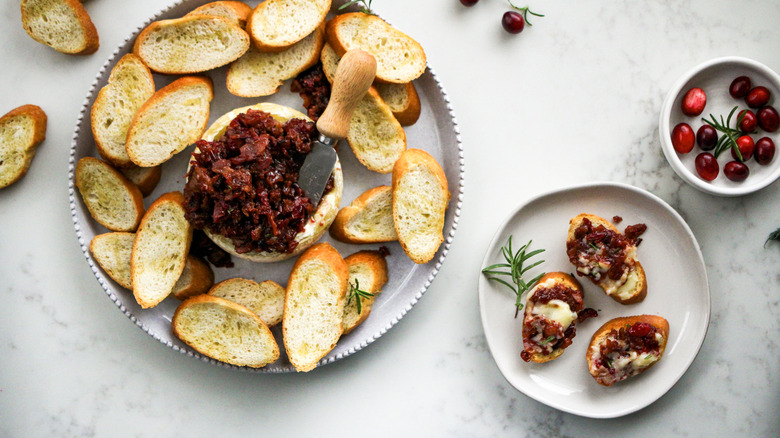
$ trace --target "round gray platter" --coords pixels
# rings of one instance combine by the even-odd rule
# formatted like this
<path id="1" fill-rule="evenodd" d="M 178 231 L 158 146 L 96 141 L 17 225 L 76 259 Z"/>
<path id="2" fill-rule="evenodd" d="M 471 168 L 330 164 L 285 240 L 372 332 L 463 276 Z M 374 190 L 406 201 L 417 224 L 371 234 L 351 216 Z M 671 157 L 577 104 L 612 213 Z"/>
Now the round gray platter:
<path id="1" fill-rule="evenodd" d="M 422 110 L 418 123 L 405 128 L 408 147 L 426 150 L 441 164 L 447 176 L 451 198 L 444 225 L 445 240 L 432 261 L 423 265 L 414 264 L 405 254 L 397 242 L 383 244 L 391 251 L 387 259 L 389 280 L 377 298 L 369 318 L 352 332 L 342 337 L 335 348 L 320 361 L 319 366 L 329 364 L 360 350 L 380 337 L 396 324 L 419 300 L 433 281 L 446 256 L 457 226 L 462 204 L 464 181 L 464 156 L 456 121 L 445 91 L 430 66 L 414 83 L 420 96 Z M 242 370 L 269 373 L 294 372 L 284 352 L 280 325 L 272 328 L 282 353 L 276 362 L 260 369 L 238 367 L 220 362 L 199 354 L 173 335 L 170 324 L 174 311 L 180 302 L 171 296 L 152 309 L 141 309 L 130 291 L 119 286 L 104 273 L 89 253 L 88 246 L 94 236 L 108 231 L 92 219 L 74 185 L 74 168 L 79 159 L 86 156 L 97 156 L 91 131 L 89 112 L 96 95 L 107 82 L 111 69 L 120 58 L 131 50 L 136 35 L 152 21 L 179 17 L 210 0 L 180 0 L 154 14 L 120 45 L 99 71 L 86 97 L 74 132 L 69 163 L 69 191 L 71 212 L 77 237 L 89 267 L 108 296 L 129 319 L 152 337 L 176 351 L 217 365 Z M 282 104 L 304 112 L 301 98 L 291 91 L 288 80 L 275 95 L 262 98 L 240 98 L 229 94 L 225 86 L 226 67 L 204 73 L 214 81 L 215 97 L 211 104 L 210 123 L 232 109 L 266 101 Z M 345 183 L 342 206 L 347 205 L 364 190 L 380 185 L 390 185 L 392 176 L 370 172 L 358 162 L 344 140 L 338 150 L 343 169 Z M 260 264 L 234 258 L 234 268 L 214 268 L 216 281 L 239 276 L 257 281 L 273 280 L 285 286 L 295 259 L 271 264 Z M 163 164 L 163 176 L 156 190 L 144 200 L 147 206 L 161 194 L 171 191 L 182 191 L 184 184 L 184 176 L 193 145 Z M 362 249 L 377 249 L 381 245 L 353 245 L 337 242 L 326 235 L 320 241 L 330 242 L 344 257 Z M 157 90 L 178 77 L 154 74 Z M 335 14 L 345 0 L 334 0 L 331 13 Z M 254 7 L 258 1 L 247 1 Z"/>

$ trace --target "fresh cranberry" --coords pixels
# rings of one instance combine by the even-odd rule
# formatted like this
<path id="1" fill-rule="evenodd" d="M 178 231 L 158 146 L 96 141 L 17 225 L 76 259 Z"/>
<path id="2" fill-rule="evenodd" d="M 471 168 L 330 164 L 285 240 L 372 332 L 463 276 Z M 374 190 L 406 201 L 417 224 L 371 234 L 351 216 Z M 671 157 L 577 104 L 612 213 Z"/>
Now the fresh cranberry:
<path id="1" fill-rule="evenodd" d="M 755 144 L 752 138 L 747 135 L 739 137 L 736 141 L 741 157 L 741 159 L 736 153 L 733 147 L 731 149 L 731 153 L 732 157 L 736 160 L 743 161 L 748 161 L 752 156 L 755 148 Z"/>
<path id="2" fill-rule="evenodd" d="M 695 87 L 687 91 L 681 103 L 681 108 L 683 113 L 688 116 L 697 116 L 701 114 L 706 106 L 707 98 L 705 93 L 701 88 Z"/>
<path id="3" fill-rule="evenodd" d="M 775 108 L 771 106 L 765 106 L 759 109 L 757 114 L 758 118 L 758 125 L 764 130 L 768 132 L 773 132 L 777 131 L 780 126 L 780 116 Z"/>
<path id="4" fill-rule="evenodd" d="M 525 25 L 525 21 L 522 14 L 514 11 L 508 11 L 503 14 L 502 20 L 502 25 L 504 29 L 508 32 L 513 34 L 517 34 L 523 31 Z"/>
<path id="5" fill-rule="evenodd" d="M 460 0 L 461 3 L 465 6 L 470 7 L 475 5 L 480 0 Z"/>
<path id="6" fill-rule="evenodd" d="M 738 115 L 739 125 L 739 129 L 744 133 L 749 133 L 754 132 L 758 124 L 758 119 L 753 111 L 749 110 L 742 110 Z"/>
<path id="7" fill-rule="evenodd" d="M 637 337 L 643 337 L 648 335 L 652 331 L 653 327 L 651 324 L 643 322 L 638 322 L 628 327 L 627 331 L 630 336 Z"/>
<path id="8" fill-rule="evenodd" d="M 697 137 L 697 143 L 701 149 L 706 151 L 711 150 L 715 147 L 718 141 L 719 137 L 717 131 L 712 126 L 705 124 L 700 127 L 697 132 L 696 139 Z"/>
<path id="9" fill-rule="evenodd" d="M 759 164 L 764 165 L 769 164 L 772 160 L 775 154 L 776 147 L 772 139 L 768 137 L 762 137 L 756 142 L 755 147 L 755 156 L 756 160 Z"/>
<path id="10" fill-rule="evenodd" d="M 746 76 L 739 76 L 733 80 L 729 88 L 729 93 L 733 98 L 738 99 L 744 98 L 748 93 L 751 89 L 752 83 L 750 78 Z"/>
<path id="11" fill-rule="evenodd" d="M 763 86 L 757 86 L 750 90 L 745 98 L 747 105 L 752 108 L 759 108 L 767 104 L 771 97 L 771 93 L 769 89 Z"/>
<path id="12" fill-rule="evenodd" d="M 724 174 L 728 179 L 732 181 L 739 182 L 744 181 L 749 175 L 749 169 L 747 165 L 741 162 L 737 161 L 729 161 L 724 167 Z"/>
<path id="13" fill-rule="evenodd" d="M 673 129 L 671 138 L 674 149 L 681 154 L 687 154 L 693 149 L 696 140 L 694 132 L 688 123 L 678 123 Z"/>
<path id="14" fill-rule="evenodd" d="M 715 157 L 710 152 L 701 152 L 695 159 L 695 167 L 700 177 L 707 181 L 711 181 L 715 179 L 719 172 L 719 166 Z"/>

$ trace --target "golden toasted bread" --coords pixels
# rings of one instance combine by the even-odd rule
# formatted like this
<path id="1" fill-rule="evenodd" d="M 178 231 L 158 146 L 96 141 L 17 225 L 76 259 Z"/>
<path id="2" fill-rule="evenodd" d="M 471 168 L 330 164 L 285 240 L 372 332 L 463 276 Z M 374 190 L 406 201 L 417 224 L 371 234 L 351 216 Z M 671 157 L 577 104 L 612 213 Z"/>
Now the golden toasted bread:
<path id="1" fill-rule="evenodd" d="M 589 372 L 600 385 L 609 386 L 645 371 L 657 363 L 663 356 L 669 335 L 669 322 L 662 317 L 654 315 L 640 315 L 615 318 L 605 323 L 593 335 L 586 356 Z"/>

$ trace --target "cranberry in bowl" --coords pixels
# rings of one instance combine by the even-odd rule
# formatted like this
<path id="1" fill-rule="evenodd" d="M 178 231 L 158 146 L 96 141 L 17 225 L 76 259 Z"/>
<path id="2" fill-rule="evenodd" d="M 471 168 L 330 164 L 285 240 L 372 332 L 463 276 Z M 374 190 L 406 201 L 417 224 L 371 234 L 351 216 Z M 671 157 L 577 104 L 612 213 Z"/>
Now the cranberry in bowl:
<path id="1" fill-rule="evenodd" d="M 734 129 L 739 134 L 734 134 L 735 140 L 744 135 L 751 136 L 754 142 L 765 136 L 775 142 L 780 141 L 780 133 L 766 131 L 759 126 L 751 132 L 741 132 L 739 124 L 739 113 L 745 110 L 757 111 L 749 106 L 742 94 L 734 95 L 734 81 L 749 79 L 752 88 L 763 86 L 769 91 L 768 105 L 777 106 L 780 102 L 780 76 L 767 66 L 751 59 L 739 57 L 722 57 L 705 62 L 691 69 L 678 79 L 669 92 L 662 106 L 659 123 L 659 135 L 663 152 L 667 160 L 677 175 L 696 189 L 710 194 L 729 197 L 745 195 L 759 190 L 771 184 L 780 177 L 780 158 L 774 157 L 769 161 L 745 160 L 744 164 L 749 168 L 749 175 L 741 180 L 729 179 L 722 171 L 714 178 L 709 174 L 703 176 L 701 167 L 697 166 L 696 157 L 705 152 L 711 153 L 715 158 L 714 164 L 722 169 L 734 159 L 729 149 L 712 146 L 710 140 L 703 145 L 697 142 L 692 151 L 684 154 L 675 149 L 672 128 L 683 123 L 690 125 L 693 131 L 697 132 L 704 126 L 719 125 Z M 701 89 L 706 96 L 706 102 L 702 113 L 697 116 L 686 115 L 686 95 L 694 88 Z M 725 133 L 716 128 L 717 139 L 723 139 Z"/>

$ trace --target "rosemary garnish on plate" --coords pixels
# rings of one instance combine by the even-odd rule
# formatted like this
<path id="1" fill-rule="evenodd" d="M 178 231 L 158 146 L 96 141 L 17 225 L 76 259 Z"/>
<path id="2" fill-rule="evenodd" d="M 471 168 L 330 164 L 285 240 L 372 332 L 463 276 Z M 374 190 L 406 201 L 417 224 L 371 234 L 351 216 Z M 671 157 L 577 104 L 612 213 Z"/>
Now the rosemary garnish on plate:
<path id="1" fill-rule="evenodd" d="M 344 4 L 337 9 L 342 10 L 354 4 L 360 3 L 362 4 L 361 8 L 361 12 L 372 15 L 376 15 L 371 11 L 371 6 L 372 0 L 353 0 Z"/>
<path id="2" fill-rule="evenodd" d="M 525 262 L 532 257 L 546 250 L 539 249 L 528 252 L 532 241 L 521 247 L 517 252 L 513 252 L 512 247 L 512 236 L 510 235 L 507 245 L 501 247 L 501 252 L 507 263 L 494 264 L 483 269 L 482 273 L 486 275 L 488 279 L 498 282 L 510 288 L 516 295 L 516 307 L 515 318 L 523 307 L 521 300 L 523 293 L 532 288 L 545 273 L 541 273 L 529 281 L 526 282 L 522 277 L 527 271 L 541 264 L 544 260 L 538 261 L 527 266 L 523 266 Z M 498 276 L 508 276 L 511 283 Z"/>
<path id="3" fill-rule="evenodd" d="M 362 313 L 362 300 L 367 298 L 374 297 L 374 294 L 368 292 L 360 289 L 359 282 L 356 278 L 354 286 L 350 281 L 349 286 L 348 299 L 346 305 L 350 304 L 353 298 L 356 300 L 357 313 L 359 314 Z"/>
<path id="4" fill-rule="evenodd" d="M 743 113 L 738 116 L 735 129 L 731 127 L 731 122 L 733 115 L 739 107 L 735 106 L 730 112 L 728 116 L 725 120 L 721 114 L 720 118 L 720 122 L 710 113 L 711 121 L 704 118 L 701 120 L 711 126 L 718 131 L 722 132 L 724 135 L 720 137 L 713 152 L 713 154 L 716 158 L 724 151 L 730 148 L 734 150 L 735 154 L 740 162 L 744 161 L 740 151 L 736 140 L 742 134 L 738 128 L 746 113 Z"/>

